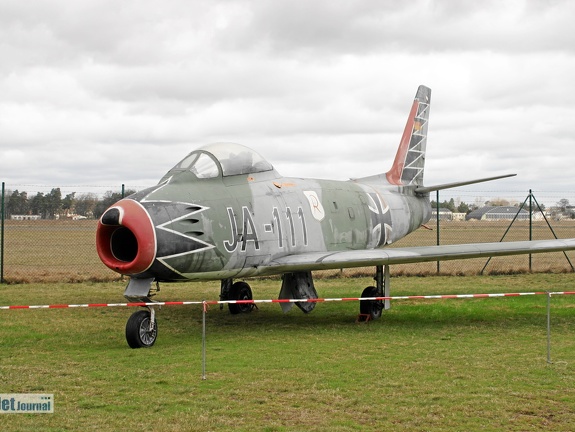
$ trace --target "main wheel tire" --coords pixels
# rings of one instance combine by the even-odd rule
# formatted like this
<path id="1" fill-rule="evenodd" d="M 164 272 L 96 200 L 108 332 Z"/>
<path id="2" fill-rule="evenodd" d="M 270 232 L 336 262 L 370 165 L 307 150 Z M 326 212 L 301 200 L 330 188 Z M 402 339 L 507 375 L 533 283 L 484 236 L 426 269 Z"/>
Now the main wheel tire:
<path id="1" fill-rule="evenodd" d="M 156 320 L 154 320 L 153 328 L 150 332 L 150 319 L 151 315 L 149 311 L 141 310 L 131 315 L 126 325 L 126 338 L 128 345 L 132 348 L 147 348 L 153 346 L 157 337 L 157 329 L 158 329 Z"/>
<path id="2" fill-rule="evenodd" d="M 230 287 L 229 298 L 231 300 L 252 300 L 253 298 L 251 289 L 249 285 L 245 282 L 236 282 Z M 251 312 L 254 306 L 253 303 L 229 303 L 228 305 L 230 313 L 233 314 L 247 313 Z"/>
<path id="3" fill-rule="evenodd" d="M 369 315 L 370 320 L 378 319 L 381 317 L 383 308 L 383 302 L 380 300 L 361 300 L 360 303 L 360 314 L 365 315 Z M 361 295 L 362 298 L 369 297 L 380 297 L 377 288 L 373 286 L 369 286 L 364 289 Z"/>

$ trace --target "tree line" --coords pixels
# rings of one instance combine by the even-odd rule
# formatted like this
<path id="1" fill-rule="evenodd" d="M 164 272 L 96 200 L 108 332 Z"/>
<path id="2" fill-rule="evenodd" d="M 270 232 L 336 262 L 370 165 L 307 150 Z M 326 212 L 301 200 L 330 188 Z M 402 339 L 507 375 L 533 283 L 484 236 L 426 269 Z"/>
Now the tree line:
<path id="1" fill-rule="evenodd" d="M 80 216 L 90 219 L 98 219 L 108 207 L 123 198 L 122 193 L 108 191 L 101 197 L 93 193 L 87 193 L 78 195 L 74 192 L 68 194 L 63 197 L 60 188 L 54 188 L 48 193 L 37 192 L 36 195 L 29 197 L 27 192 L 17 190 L 5 192 L 5 218 L 9 219 L 14 215 L 37 215 L 44 219 L 56 219 L 61 217 Z M 135 192 L 135 190 L 128 190 L 124 191 L 125 197 Z"/>
<path id="2" fill-rule="evenodd" d="M 439 207 L 447 209 L 455 213 L 463 213 L 467 214 L 476 208 L 475 206 L 471 206 L 463 202 L 459 203 L 459 205 L 455 206 L 455 201 L 452 197 L 449 201 L 445 200 L 445 201 L 439 203 Z M 433 200 L 431 202 L 431 208 L 436 210 L 437 206 L 437 202 Z"/>
<path id="3" fill-rule="evenodd" d="M 123 198 L 122 193 L 108 191 L 100 198 L 95 193 L 87 193 L 78 195 L 74 192 L 68 194 L 63 197 L 60 188 L 54 188 L 47 194 L 40 192 L 30 198 L 25 191 L 14 190 L 13 192 L 7 191 L 5 195 L 5 210 L 7 220 L 13 215 L 38 215 L 43 219 L 53 219 L 75 215 L 85 217 L 89 219 L 99 219 L 106 209 L 113 204 Z M 477 207 L 461 202 L 456 206 L 453 198 L 448 201 L 441 202 L 440 207 L 449 209 L 454 212 L 468 213 Z M 135 190 L 125 190 L 124 197 L 136 192 Z M 436 208 L 436 202 L 431 200 L 431 207 Z"/>
<path id="4" fill-rule="evenodd" d="M 124 197 L 133 194 L 135 190 L 125 190 L 124 194 L 112 191 L 108 191 L 101 197 L 93 193 L 87 193 L 76 195 L 76 192 L 69 193 L 63 197 L 60 188 L 54 188 L 48 193 L 37 192 L 36 195 L 30 197 L 27 192 L 17 190 L 5 192 L 5 218 L 9 219 L 14 215 L 37 215 L 44 219 L 54 219 L 76 215 L 91 219 L 99 219 L 107 208 Z M 452 198 L 439 203 L 440 207 L 459 213 L 468 213 L 476 209 L 477 205 L 461 202 L 456 205 L 455 200 Z M 568 199 L 562 199 L 555 205 L 556 212 L 561 215 L 575 218 L 575 209 L 570 204 Z M 511 205 L 507 200 L 499 199 L 483 203 L 488 206 L 506 206 Z M 434 210 L 437 206 L 437 202 L 432 200 L 430 205 Z M 542 204 L 542 210 L 546 209 Z"/>

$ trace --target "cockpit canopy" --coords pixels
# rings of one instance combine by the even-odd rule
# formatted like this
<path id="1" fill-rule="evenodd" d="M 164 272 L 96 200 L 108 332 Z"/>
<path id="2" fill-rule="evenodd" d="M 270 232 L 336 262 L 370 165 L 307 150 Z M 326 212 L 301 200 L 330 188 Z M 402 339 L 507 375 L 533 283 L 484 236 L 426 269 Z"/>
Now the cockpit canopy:
<path id="1" fill-rule="evenodd" d="M 188 155 L 176 165 L 163 177 L 161 182 L 178 172 L 189 171 L 199 178 L 213 178 L 221 176 L 231 176 L 243 174 L 249 174 L 273 170 L 273 166 L 255 151 L 245 146 L 233 143 L 214 143 L 199 148 L 195 150 Z"/>

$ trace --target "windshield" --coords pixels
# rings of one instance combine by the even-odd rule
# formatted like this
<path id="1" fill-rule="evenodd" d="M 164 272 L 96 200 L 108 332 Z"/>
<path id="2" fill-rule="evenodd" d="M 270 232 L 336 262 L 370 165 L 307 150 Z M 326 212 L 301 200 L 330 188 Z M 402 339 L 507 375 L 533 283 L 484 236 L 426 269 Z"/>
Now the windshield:
<path id="1" fill-rule="evenodd" d="M 273 166 L 260 155 L 247 147 L 238 144 L 228 143 L 217 143 L 204 146 L 192 152 L 176 165 L 164 178 L 173 171 L 183 171 L 188 170 L 195 174 L 198 178 L 211 178 L 220 176 L 220 166 L 223 176 L 231 176 L 243 174 L 248 174 L 273 170 Z"/>
<path id="2" fill-rule="evenodd" d="M 174 167 L 171 171 L 176 170 L 182 171 L 187 170 L 191 171 L 199 178 L 210 178 L 217 177 L 219 174 L 218 166 L 211 156 L 205 153 L 197 152 L 193 152 L 187 156 Z"/>
<path id="3" fill-rule="evenodd" d="M 254 173 L 272 170 L 274 167 L 255 151 L 247 147 L 238 144 L 228 143 L 215 143 L 201 148 L 200 150 L 204 150 L 212 154 L 220 163 L 222 167 L 223 176 L 229 176 Z"/>

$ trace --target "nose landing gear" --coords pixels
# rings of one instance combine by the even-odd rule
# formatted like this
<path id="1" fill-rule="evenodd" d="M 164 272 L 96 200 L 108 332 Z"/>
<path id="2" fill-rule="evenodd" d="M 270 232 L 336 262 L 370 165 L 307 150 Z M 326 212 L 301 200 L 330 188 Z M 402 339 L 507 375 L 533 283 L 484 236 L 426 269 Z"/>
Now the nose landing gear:
<path id="1" fill-rule="evenodd" d="M 157 338 L 158 329 L 157 322 L 155 317 L 156 313 L 154 306 L 146 306 L 146 310 L 140 310 L 132 314 L 127 322 L 125 331 L 126 341 L 131 348 L 147 348 L 153 346 Z M 130 302 L 137 302 L 148 303 L 152 302 L 151 297 L 155 295 L 159 289 L 159 285 L 156 281 L 156 286 L 155 291 L 152 287 L 153 278 L 143 279 L 131 278 L 125 290 L 124 295 Z"/>
<path id="2" fill-rule="evenodd" d="M 153 346 L 156 340 L 158 331 L 157 322 L 155 318 L 155 311 L 153 307 L 148 307 L 148 310 L 140 310 L 131 315 L 126 325 L 126 330 L 125 334 L 128 345 L 132 348 L 145 348 Z"/>

